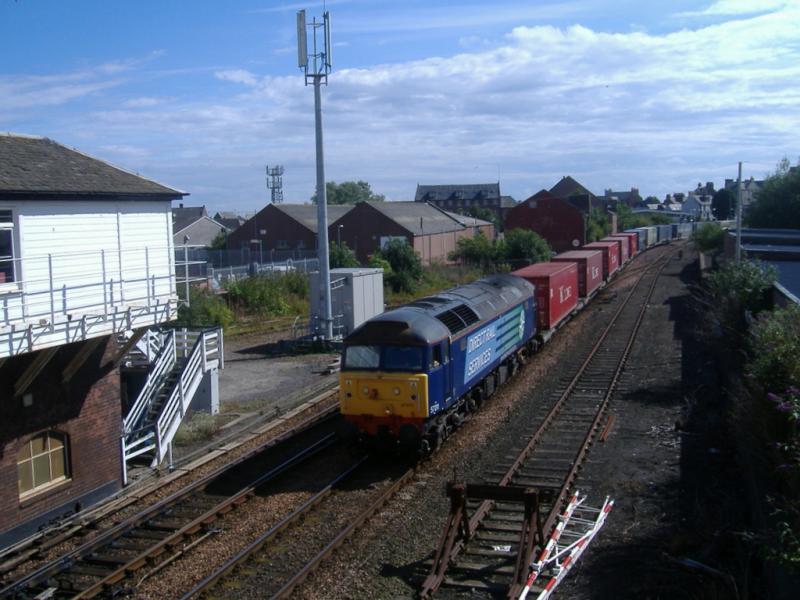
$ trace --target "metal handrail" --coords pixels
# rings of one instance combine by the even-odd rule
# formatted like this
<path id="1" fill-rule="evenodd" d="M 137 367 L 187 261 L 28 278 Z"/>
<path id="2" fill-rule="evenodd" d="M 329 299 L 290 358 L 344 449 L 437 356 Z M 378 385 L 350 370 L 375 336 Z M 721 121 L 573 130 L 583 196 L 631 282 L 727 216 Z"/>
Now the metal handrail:
<path id="1" fill-rule="evenodd" d="M 132 434 L 132 426 L 137 423 L 146 410 L 157 396 L 161 389 L 162 383 L 174 366 L 176 361 L 176 343 L 174 329 L 165 334 L 166 339 L 159 352 L 153 369 L 149 372 L 145 383 L 123 422 L 123 429 L 126 436 Z"/>

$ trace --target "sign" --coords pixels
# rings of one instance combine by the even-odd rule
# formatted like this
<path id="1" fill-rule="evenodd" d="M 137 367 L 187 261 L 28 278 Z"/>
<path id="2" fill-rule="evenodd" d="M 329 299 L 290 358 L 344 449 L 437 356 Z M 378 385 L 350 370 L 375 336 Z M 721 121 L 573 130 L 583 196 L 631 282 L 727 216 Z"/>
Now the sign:
<path id="1" fill-rule="evenodd" d="M 523 339 L 525 325 L 525 314 L 522 304 L 515 309 L 491 323 L 467 336 L 464 378 L 465 385 L 474 379 L 497 361 L 501 359 Z"/>

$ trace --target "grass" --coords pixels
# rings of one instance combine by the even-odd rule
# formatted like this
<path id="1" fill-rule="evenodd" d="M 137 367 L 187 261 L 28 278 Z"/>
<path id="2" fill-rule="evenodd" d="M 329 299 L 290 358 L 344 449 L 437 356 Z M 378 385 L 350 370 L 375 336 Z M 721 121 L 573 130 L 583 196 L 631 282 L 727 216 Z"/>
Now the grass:
<path id="1" fill-rule="evenodd" d="M 221 428 L 223 419 L 219 415 L 215 416 L 204 412 L 194 412 L 189 420 L 181 424 L 173 440 L 176 446 L 185 446 L 200 442 L 210 441 Z"/>

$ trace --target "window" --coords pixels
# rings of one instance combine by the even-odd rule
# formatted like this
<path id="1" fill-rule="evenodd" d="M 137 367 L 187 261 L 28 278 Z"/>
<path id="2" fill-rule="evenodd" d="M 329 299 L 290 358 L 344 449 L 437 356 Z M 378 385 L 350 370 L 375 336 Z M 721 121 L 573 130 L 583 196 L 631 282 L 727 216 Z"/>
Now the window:
<path id="1" fill-rule="evenodd" d="M 277 240 L 276 248 L 280 249 L 288 249 L 289 245 L 287 240 Z"/>
<path id="2" fill-rule="evenodd" d="M 346 348 L 344 366 L 345 369 L 373 368 L 372 369 L 378 368 L 380 357 L 380 351 L 378 346 L 351 346 Z"/>
<path id="3" fill-rule="evenodd" d="M 11 210 L 0 210 L 0 284 L 15 282 L 14 249 L 14 225 Z"/>
<path id="4" fill-rule="evenodd" d="M 384 362 L 383 366 L 387 370 L 414 371 L 421 371 L 423 367 L 423 348 L 417 347 L 387 346 L 384 353 Z"/>
<path id="5" fill-rule="evenodd" d="M 69 475 L 67 449 L 68 444 L 66 435 L 55 432 L 47 432 L 31 438 L 17 454 L 18 484 L 20 497 L 69 479 Z"/>
<path id="6" fill-rule="evenodd" d="M 433 346 L 431 356 L 431 363 L 430 368 L 433 369 L 437 368 L 442 365 L 441 347 L 437 345 L 438 346 Z"/>

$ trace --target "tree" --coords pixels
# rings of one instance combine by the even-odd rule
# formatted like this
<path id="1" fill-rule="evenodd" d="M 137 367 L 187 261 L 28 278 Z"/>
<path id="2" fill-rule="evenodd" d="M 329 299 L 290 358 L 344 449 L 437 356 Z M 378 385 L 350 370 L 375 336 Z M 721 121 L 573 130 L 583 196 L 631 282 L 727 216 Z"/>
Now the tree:
<path id="1" fill-rule="evenodd" d="M 346 181 L 340 184 L 333 182 L 326 182 L 326 199 L 328 205 L 349 205 L 367 201 L 372 202 L 385 201 L 385 196 L 373 193 L 369 183 L 360 180 L 356 182 L 352 181 Z M 316 205 L 317 199 L 316 191 L 310 200 Z"/>
<path id="2" fill-rule="evenodd" d="M 642 214 L 635 214 L 629 206 L 622 204 L 618 204 L 616 209 L 618 229 L 623 231 L 628 229 L 646 226 L 651 224 L 650 218 Z"/>
<path id="3" fill-rule="evenodd" d="M 547 261 L 551 259 L 552 251 L 546 240 L 532 230 L 522 229 L 514 229 L 506 233 L 503 242 L 499 247 L 499 254 L 506 260 L 513 264 L 524 261 L 528 263 L 533 263 Z"/>
<path id="4" fill-rule="evenodd" d="M 329 260 L 330 268 L 343 268 L 358 267 L 359 263 L 353 251 L 348 247 L 346 243 L 342 242 L 342 244 L 331 243 L 329 251 Z"/>
<path id="5" fill-rule="evenodd" d="M 420 258 L 409 244 L 404 239 L 392 239 L 380 250 L 376 252 L 377 258 L 387 261 L 391 267 L 391 271 L 386 279 L 394 291 L 411 293 L 415 290 L 422 275 L 422 264 Z"/>
<path id="6" fill-rule="evenodd" d="M 222 229 L 214 238 L 209 246 L 210 249 L 217 250 L 221 250 L 226 249 L 227 245 L 227 239 L 228 233 L 226 229 Z"/>
<path id="7" fill-rule="evenodd" d="M 792 167 L 787 159 L 783 159 L 774 173 L 767 178 L 758 192 L 753 203 L 748 207 L 747 224 L 752 227 L 773 228 L 800 228 L 800 165 Z"/>
<path id="8" fill-rule="evenodd" d="M 735 194 L 729 189 L 723 188 L 716 191 L 712 199 L 711 206 L 712 213 L 717 220 L 726 220 L 732 218 L 736 207 L 736 199 Z"/>
<path id="9" fill-rule="evenodd" d="M 588 242 L 594 242 L 608 235 L 610 231 L 610 225 L 608 215 L 596 208 L 592 208 L 587 218 L 586 236 Z"/>
<path id="10" fill-rule="evenodd" d="M 457 243 L 457 249 L 450 254 L 450 259 L 482 267 L 486 267 L 495 262 L 498 258 L 498 248 L 495 242 L 487 239 L 481 232 L 473 237 L 464 237 L 459 239 Z"/>
<path id="11" fill-rule="evenodd" d="M 660 204 L 660 200 L 655 196 L 651 195 L 646 197 L 644 201 L 646 205 L 647 204 Z"/>
<path id="12" fill-rule="evenodd" d="M 698 226 L 692 235 L 692 240 L 697 247 L 702 252 L 716 252 L 722 250 L 724 243 L 724 231 L 718 223 L 712 222 L 707 222 Z"/>

